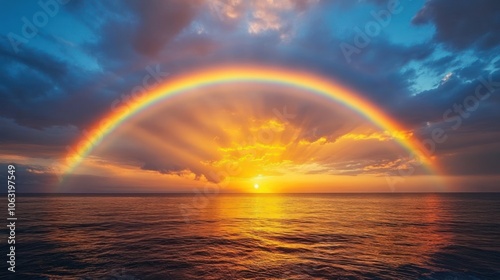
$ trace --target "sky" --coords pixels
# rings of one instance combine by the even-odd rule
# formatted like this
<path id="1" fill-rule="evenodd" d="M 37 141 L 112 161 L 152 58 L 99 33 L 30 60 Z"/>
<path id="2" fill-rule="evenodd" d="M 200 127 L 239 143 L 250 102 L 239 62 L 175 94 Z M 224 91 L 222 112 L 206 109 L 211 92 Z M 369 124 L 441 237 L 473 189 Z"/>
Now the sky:
<path id="1" fill-rule="evenodd" d="M 18 192 L 337 192 L 500 191 L 500 55 L 500 2 L 492 0 L 331 0 L 279 0 L 85 1 L 70 0 L 2 1 L 0 13 L 3 20 L 0 26 L 0 132 L 0 178 L 7 179 L 7 164 L 15 164 Z M 154 88 L 201 69 L 213 69 L 222 65 L 257 65 L 261 67 L 306 72 L 349 88 L 399 124 L 400 131 L 386 131 L 355 110 L 318 94 L 285 85 L 248 82 L 197 88 L 155 104 L 129 118 L 101 140 L 76 168 L 68 169 L 68 155 L 89 137 L 92 128 L 119 107 L 131 105 L 137 95 L 146 95 Z M 427 153 L 434 167 L 429 171 L 416 161 L 399 142 L 409 140 L 429 144 Z"/>

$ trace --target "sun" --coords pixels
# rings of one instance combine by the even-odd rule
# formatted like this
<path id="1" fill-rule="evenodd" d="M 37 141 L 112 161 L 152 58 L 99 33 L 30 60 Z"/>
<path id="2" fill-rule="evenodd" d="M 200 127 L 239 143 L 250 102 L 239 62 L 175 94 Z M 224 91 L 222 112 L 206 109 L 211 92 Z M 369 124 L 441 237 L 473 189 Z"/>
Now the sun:
<path id="1" fill-rule="evenodd" d="M 261 181 L 262 177 L 263 177 L 262 174 L 260 174 L 254 178 L 254 189 L 256 189 L 256 190 L 260 188 L 258 187 L 260 187 L 258 182 Z"/>

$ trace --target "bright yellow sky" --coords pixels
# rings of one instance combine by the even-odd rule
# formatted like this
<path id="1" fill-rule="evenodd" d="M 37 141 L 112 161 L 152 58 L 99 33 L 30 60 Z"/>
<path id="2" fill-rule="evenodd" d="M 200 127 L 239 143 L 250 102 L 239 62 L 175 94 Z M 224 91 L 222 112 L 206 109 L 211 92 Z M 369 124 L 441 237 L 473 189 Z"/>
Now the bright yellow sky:
<path id="1" fill-rule="evenodd" d="M 406 168 L 411 163 L 408 152 L 395 142 L 394 137 L 411 137 L 410 133 L 406 131 L 388 133 L 379 129 L 353 111 L 318 96 L 306 95 L 292 89 L 285 90 L 275 86 L 256 86 L 246 89 L 233 86 L 226 86 L 207 92 L 193 92 L 155 106 L 129 120 L 99 144 L 90 156 L 75 170 L 75 174 L 103 177 L 111 184 L 131 190 L 151 189 L 163 191 L 189 192 L 192 187 L 205 187 L 230 192 L 324 192 L 347 191 L 390 191 L 394 188 L 387 180 L 387 174 Z M 405 185 L 418 184 L 425 180 L 429 181 L 428 185 L 435 185 L 432 176 L 405 176 Z M 245 94 L 230 94 L 235 90 L 249 92 Z M 417 169 L 413 175 L 426 175 Z"/>

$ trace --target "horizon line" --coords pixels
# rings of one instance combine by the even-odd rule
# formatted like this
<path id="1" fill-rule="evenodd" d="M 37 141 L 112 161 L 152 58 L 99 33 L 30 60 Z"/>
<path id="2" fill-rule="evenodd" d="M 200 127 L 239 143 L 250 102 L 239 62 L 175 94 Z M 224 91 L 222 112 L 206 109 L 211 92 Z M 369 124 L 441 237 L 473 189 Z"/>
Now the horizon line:
<path id="1" fill-rule="evenodd" d="M 264 193 L 246 192 L 228 192 L 214 193 L 202 194 L 205 196 L 213 196 L 230 194 L 245 195 L 299 195 L 322 194 L 480 194 L 484 193 L 495 194 L 500 194 L 500 191 L 445 191 L 423 192 L 407 191 L 409 192 L 401 191 L 392 191 L 382 192 L 378 191 L 376 192 L 268 192 Z M 17 192 L 17 194 L 24 195 L 190 195 L 194 196 L 200 194 L 191 192 L 104 192 L 100 193 L 92 192 L 87 193 L 83 192 L 25 192 Z M 15 196 L 19 198 L 19 195 Z M 7 194 L 6 192 L 2 194 Z"/>

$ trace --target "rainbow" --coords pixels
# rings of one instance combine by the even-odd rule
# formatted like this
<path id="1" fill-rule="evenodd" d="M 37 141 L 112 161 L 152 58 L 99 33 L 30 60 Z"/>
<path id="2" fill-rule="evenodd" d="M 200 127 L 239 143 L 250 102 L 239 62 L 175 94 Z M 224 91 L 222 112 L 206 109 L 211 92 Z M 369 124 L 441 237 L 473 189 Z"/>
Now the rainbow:
<path id="1" fill-rule="evenodd" d="M 63 174 L 71 173 L 92 151 L 102 139 L 111 133 L 124 122 L 151 105 L 187 91 L 210 86 L 239 82 L 252 82 L 279 85 L 297 88 L 325 96 L 356 111 L 384 131 L 396 135 L 403 130 L 401 126 L 376 106 L 360 96 L 353 91 L 330 80 L 315 74 L 287 69 L 266 66 L 244 65 L 227 65 L 223 66 L 210 67 L 178 76 L 158 86 L 146 94 L 142 95 L 132 102 L 125 109 L 112 111 L 90 130 L 85 139 L 80 141 L 79 145 L 75 145 L 67 156 Z M 419 159 L 431 173 L 437 174 L 438 166 L 427 156 L 425 147 L 415 138 L 394 137 L 396 141 L 410 152 L 412 156 Z"/>

